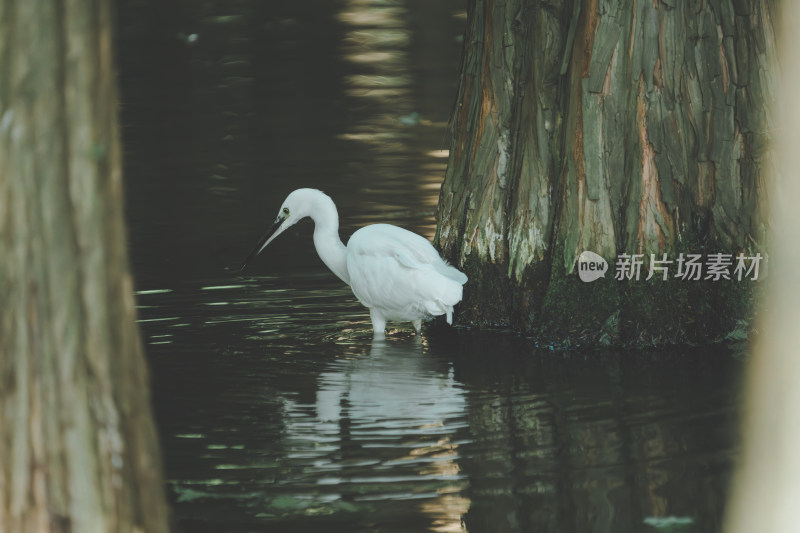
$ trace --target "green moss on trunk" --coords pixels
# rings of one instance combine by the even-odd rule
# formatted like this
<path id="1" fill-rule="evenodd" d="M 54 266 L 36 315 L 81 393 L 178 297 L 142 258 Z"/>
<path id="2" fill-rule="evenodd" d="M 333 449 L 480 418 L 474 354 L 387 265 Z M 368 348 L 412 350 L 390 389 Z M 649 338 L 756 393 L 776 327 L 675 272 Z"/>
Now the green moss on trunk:
<path id="1" fill-rule="evenodd" d="M 615 280 L 614 263 L 610 261 L 606 276 L 591 282 L 582 282 L 576 272 L 568 275 L 555 268 L 542 304 L 541 319 L 528 332 L 549 343 L 566 344 L 586 343 L 605 345 L 633 345 L 698 344 L 721 341 L 752 316 L 760 282 L 748 279 L 736 280 L 684 280 L 674 277 L 673 271 L 665 281 L 656 275 L 650 280 L 645 279 L 649 271 L 649 264 L 642 265 L 640 280 Z"/>

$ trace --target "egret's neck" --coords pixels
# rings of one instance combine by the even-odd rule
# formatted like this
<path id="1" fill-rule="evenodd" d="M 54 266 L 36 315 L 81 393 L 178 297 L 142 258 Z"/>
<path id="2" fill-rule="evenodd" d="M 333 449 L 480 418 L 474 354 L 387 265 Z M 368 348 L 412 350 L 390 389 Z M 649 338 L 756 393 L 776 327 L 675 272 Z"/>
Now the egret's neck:
<path id="1" fill-rule="evenodd" d="M 314 212 L 310 215 L 315 224 L 313 239 L 316 250 L 319 256 L 332 272 L 349 285 L 349 279 L 346 256 L 346 247 L 341 240 L 338 232 L 339 224 L 338 213 L 332 200 L 324 195 L 316 203 Z"/>

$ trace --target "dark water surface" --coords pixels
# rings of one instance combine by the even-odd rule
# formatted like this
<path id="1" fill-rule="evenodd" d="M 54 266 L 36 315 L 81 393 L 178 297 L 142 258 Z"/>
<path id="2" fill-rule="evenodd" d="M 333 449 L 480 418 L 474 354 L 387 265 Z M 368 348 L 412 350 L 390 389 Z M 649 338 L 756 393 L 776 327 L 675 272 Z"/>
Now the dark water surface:
<path id="1" fill-rule="evenodd" d="M 155 408 L 164 448 L 166 473 L 177 525 L 184 532 L 307 531 L 376 532 L 717 532 L 736 446 L 737 395 L 741 363 L 728 353 L 688 350 L 665 353 L 550 352 L 509 334 L 427 329 L 421 339 L 404 323 L 382 343 L 372 343 L 368 314 L 315 255 L 308 222 L 285 233 L 241 276 L 234 271 L 275 215 L 286 193 L 302 185 L 325 189 L 339 205 L 343 238 L 368 222 L 391 222 L 432 238 L 437 195 L 447 161 L 445 127 L 454 101 L 464 10 L 463 2 L 410 0 L 198 1 L 122 0 L 119 5 L 119 46 L 130 236 L 140 316 L 153 378 Z"/>

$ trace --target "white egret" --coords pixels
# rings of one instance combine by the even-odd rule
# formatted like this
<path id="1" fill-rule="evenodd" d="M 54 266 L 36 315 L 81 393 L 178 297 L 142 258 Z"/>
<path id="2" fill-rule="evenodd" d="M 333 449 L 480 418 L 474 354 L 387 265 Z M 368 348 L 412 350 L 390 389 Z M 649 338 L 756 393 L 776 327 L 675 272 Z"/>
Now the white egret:
<path id="1" fill-rule="evenodd" d="M 467 280 L 467 276 L 443 260 L 427 239 L 402 228 L 387 224 L 374 224 L 361 228 L 354 233 L 345 247 L 338 234 L 339 222 L 337 209 L 331 198 L 319 190 L 304 188 L 293 191 L 286 197 L 272 226 L 261 239 L 242 265 L 242 269 L 274 239 L 289 227 L 306 217 L 310 217 L 315 225 L 313 240 L 318 255 L 333 273 L 350 286 L 357 299 L 369 309 L 375 338 L 384 338 L 387 321 L 411 321 L 416 331 L 420 333 L 422 319 L 427 316 L 446 315 L 448 324 L 452 324 L 453 306 L 462 299 L 462 286 Z"/>

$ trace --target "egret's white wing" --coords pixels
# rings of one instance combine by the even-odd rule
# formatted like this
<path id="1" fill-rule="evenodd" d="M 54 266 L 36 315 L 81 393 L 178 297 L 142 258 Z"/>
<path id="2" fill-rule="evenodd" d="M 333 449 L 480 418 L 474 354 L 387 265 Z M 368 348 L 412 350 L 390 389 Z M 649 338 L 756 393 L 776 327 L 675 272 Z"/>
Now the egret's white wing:
<path id="1" fill-rule="evenodd" d="M 407 268 L 418 269 L 424 268 L 427 263 L 421 263 L 410 256 L 404 251 L 400 250 L 394 253 L 394 257 L 399 263 Z"/>
<path id="2" fill-rule="evenodd" d="M 398 227 L 385 224 L 375 224 L 358 230 L 351 238 L 347 247 L 347 262 L 351 288 L 356 296 L 365 306 L 380 309 L 387 318 L 396 320 L 415 319 L 427 314 L 434 315 L 449 314 L 462 295 L 462 285 L 467 279 L 465 275 L 446 263 L 431 244 L 425 238 Z"/>
<path id="3" fill-rule="evenodd" d="M 429 265 L 433 267 L 441 274 L 463 285 L 467 280 L 467 276 L 441 258 L 438 252 L 428 240 L 421 236 L 399 227 L 387 224 L 374 224 L 360 229 L 354 233 L 349 242 L 347 248 L 360 255 L 387 256 L 395 255 L 400 263 L 410 268 L 423 268 Z"/>

